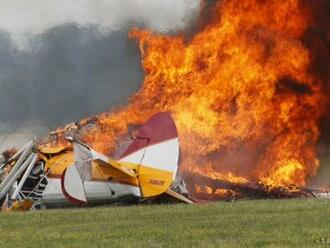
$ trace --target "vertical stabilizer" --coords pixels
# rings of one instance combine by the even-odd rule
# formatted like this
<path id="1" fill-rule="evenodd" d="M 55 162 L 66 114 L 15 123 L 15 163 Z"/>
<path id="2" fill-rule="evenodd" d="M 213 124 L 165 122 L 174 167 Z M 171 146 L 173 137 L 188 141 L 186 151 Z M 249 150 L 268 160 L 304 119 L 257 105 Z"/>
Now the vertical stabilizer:
<path id="1" fill-rule="evenodd" d="M 138 131 L 134 141 L 127 149 L 119 160 L 119 162 L 126 163 L 132 163 L 140 165 L 138 173 L 140 181 L 140 187 L 144 197 L 150 197 L 163 193 L 168 189 L 176 175 L 179 157 L 179 143 L 177 131 L 174 121 L 168 112 L 161 112 L 152 116 Z"/>

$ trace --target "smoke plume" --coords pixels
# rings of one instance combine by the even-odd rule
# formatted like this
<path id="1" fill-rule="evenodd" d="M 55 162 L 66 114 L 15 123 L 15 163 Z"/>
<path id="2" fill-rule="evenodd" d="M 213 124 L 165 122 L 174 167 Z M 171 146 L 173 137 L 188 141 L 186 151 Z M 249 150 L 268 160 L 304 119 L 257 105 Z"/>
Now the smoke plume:
<path id="1" fill-rule="evenodd" d="M 134 92 L 138 90 L 143 79 L 139 50 L 135 43 L 128 39 L 128 30 L 134 26 L 141 26 L 155 29 L 162 32 L 174 32 L 188 25 L 196 12 L 200 1 L 134 1 L 130 0 L 120 1 L 101 1 L 83 0 L 72 2 L 64 1 L 40 1 L 26 2 L 17 0 L 11 1 L 1 0 L 0 19 L 0 148 L 21 143 L 32 136 L 42 134 L 56 127 L 92 114 L 107 111 L 114 106 L 126 103 Z"/>

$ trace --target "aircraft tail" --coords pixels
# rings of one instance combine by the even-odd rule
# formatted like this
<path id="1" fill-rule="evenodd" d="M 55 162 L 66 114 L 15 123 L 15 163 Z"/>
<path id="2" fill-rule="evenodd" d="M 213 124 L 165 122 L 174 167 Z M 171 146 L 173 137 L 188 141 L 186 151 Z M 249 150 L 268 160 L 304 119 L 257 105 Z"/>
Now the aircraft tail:
<path id="1" fill-rule="evenodd" d="M 161 112 L 154 115 L 140 128 L 135 136 L 134 142 L 130 144 L 119 160 L 119 161 L 144 165 L 148 167 L 171 172 L 174 178 L 178 167 L 179 151 L 179 144 L 177 130 L 174 121 L 168 112 Z"/>
<path id="2" fill-rule="evenodd" d="M 169 188 L 175 177 L 178 168 L 179 152 L 179 143 L 177 130 L 174 121 L 168 112 L 161 112 L 154 115 L 140 128 L 135 136 L 134 142 L 130 144 L 119 160 L 122 163 L 131 163 L 139 165 L 138 174 L 141 189 L 143 197 L 150 197 L 164 193 Z"/>

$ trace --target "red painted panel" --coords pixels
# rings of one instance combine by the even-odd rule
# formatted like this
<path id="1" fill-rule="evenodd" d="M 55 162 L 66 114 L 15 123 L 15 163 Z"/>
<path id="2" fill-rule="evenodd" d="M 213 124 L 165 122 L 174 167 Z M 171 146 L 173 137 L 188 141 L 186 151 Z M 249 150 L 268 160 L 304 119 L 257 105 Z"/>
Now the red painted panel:
<path id="1" fill-rule="evenodd" d="M 169 140 L 178 137 L 177 130 L 176 126 L 169 112 L 159 112 L 151 117 L 138 131 L 136 135 L 136 139 L 134 141 L 127 149 L 123 154 L 121 158 L 125 157 L 139 150 L 148 145 L 151 145 Z"/>

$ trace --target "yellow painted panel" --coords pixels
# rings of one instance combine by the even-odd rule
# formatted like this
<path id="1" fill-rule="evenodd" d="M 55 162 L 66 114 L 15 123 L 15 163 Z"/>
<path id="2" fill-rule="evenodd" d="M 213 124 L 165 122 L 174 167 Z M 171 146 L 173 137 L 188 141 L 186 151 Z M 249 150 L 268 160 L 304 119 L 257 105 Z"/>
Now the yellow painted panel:
<path id="1" fill-rule="evenodd" d="M 111 166 L 112 165 L 104 166 L 106 165 L 100 163 L 100 161 L 93 161 L 92 172 L 92 180 L 110 181 L 139 186 L 138 185 L 138 182 L 136 178 L 136 177 L 129 176 L 129 175 L 116 168 Z"/>
<path id="2" fill-rule="evenodd" d="M 46 163 L 46 166 L 47 170 L 51 170 L 50 174 L 48 175 L 55 177 L 60 177 L 65 169 L 71 165 L 74 164 L 74 156 L 73 152 L 67 152 L 59 154 L 58 154 L 49 159 Z"/>
<path id="3" fill-rule="evenodd" d="M 63 146 L 59 146 L 57 147 L 41 147 L 40 150 L 42 153 L 49 154 L 56 154 L 68 149 L 68 147 Z"/>
<path id="4" fill-rule="evenodd" d="M 150 197 L 162 194 L 163 193 L 169 188 L 172 183 L 173 179 L 172 180 L 173 173 L 168 171 L 165 171 L 149 167 L 143 166 L 140 167 L 139 174 L 140 185 L 143 195 L 143 197 Z"/>
<path id="5" fill-rule="evenodd" d="M 170 186 L 173 180 L 173 172 L 165 171 L 141 165 L 129 163 L 118 163 L 117 167 L 121 166 L 121 170 L 127 168 L 136 170 L 138 174 L 138 178 L 133 177 L 118 169 L 110 165 L 106 166 L 106 164 L 99 161 L 94 161 L 92 170 L 93 180 L 112 181 L 127 184 L 139 186 L 139 184 L 142 191 L 143 197 L 150 197 L 159 195 L 165 192 Z"/>

